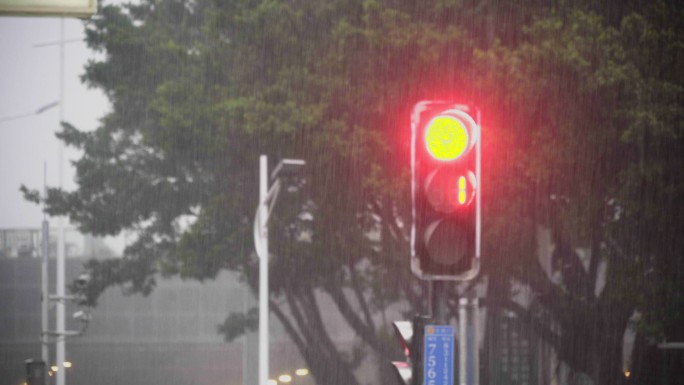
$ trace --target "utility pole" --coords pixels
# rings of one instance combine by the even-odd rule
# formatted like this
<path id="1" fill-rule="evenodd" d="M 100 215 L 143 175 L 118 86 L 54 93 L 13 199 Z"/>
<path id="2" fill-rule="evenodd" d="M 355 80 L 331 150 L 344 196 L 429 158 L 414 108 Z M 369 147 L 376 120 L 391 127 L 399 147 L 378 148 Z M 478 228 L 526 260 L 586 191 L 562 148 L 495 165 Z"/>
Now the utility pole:
<path id="1" fill-rule="evenodd" d="M 49 249 L 49 223 L 47 220 L 47 216 L 44 212 L 42 224 L 42 248 L 41 271 L 41 339 L 41 358 L 45 365 L 49 365 L 49 347 L 48 342 L 49 318 L 49 296 L 48 273 Z M 46 175 L 46 164 L 44 164 L 44 182 L 45 196 L 47 196 Z"/>

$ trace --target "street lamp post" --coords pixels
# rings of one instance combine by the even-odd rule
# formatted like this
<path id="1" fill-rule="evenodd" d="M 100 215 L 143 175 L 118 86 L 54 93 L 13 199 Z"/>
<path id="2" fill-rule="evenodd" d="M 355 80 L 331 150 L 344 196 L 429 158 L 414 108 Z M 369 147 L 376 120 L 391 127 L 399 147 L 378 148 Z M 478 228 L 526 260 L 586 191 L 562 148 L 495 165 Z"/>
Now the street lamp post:
<path id="1" fill-rule="evenodd" d="M 269 370 L 269 350 L 268 317 L 269 313 L 268 294 L 268 260 L 269 256 L 268 235 L 268 220 L 276 202 L 281 186 L 280 176 L 294 172 L 305 165 L 305 161 L 297 159 L 282 159 L 271 174 L 272 186 L 268 187 L 268 164 L 266 155 L 261 155 L 259 169 L 259 204 L 255 213 L 254 232 L 255 249 L 259 260 L 259 352 L 258 385 L 267 385 Z"/>

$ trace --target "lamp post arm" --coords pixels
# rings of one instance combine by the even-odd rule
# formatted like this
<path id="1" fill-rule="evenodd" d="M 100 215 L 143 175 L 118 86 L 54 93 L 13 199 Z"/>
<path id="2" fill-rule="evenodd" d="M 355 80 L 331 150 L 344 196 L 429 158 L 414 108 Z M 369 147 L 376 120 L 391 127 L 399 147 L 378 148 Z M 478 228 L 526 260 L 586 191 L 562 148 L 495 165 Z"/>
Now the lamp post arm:
<path id="1" fill-rule="evenodd" d="M 256 209 L 253 229 L 254 235 L 254 241 L 256 254 L 259 259 L 266 257 L 267 251 L 265 250 L 264 243 L 263 235 L 261 230 L 262 228 L 260 218 L 260 209 L 258 208 Z"/>
<path id="2" fill-rule="evenodd" d="M 269 205 L 267 207 L 266 221 L 265 225 L 267 224 L 271 214 L 275 206 L 281 187 L 281 183 L 280 179 L 276 179 L 271 187 L 268 192 L 263 204 Z"/>
<path id="3" fill-rule="evenodd" d="M 264 240 L 266 236 L 267 228 L 268 221 L 277 201 L 277 199 L 281 185 L 280 178 L 275 181 L 268 191 L 265 198 L 257 207 L 255 213 L 253 230 L 254 232 L 254 240 L 257 256 L 260 258 L 266 257 L 267 253 L 264 246 Z M 261 222 L 260 210 L 266 209 L 265 223 Z"/>
<path id="4" fill-rule="evenodd" d="M 59 101 L 55 101 L 41 107 L 36 110 L 32 112 L 28 112 L 4 117 L 0 117 L 0 122 L 9 121 L 31 116 L 38 115 L 58 105 L 59 105 Z"/>

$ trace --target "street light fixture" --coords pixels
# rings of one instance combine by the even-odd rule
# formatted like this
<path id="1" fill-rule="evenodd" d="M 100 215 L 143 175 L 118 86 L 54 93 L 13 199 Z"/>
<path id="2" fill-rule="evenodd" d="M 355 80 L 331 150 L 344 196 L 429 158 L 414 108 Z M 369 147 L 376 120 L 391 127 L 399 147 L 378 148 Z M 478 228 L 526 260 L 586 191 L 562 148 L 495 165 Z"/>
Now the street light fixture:
<path id="1" fill-rule="evenodd" d="M 266 155 L 260 155 L 259 184 L 259 204 L 255 212 L 254 233 L 255 250 L 259 259 L 259 346 L 258 385 L 268 385 L 269 362 L 268 329 L 268 317 L 269 313 L 268 296 L 268 260 L 269 256 L 268 235 L 268 220 L 277 200 L 277 197 L 281 187 L 281 177 L 290 176 L 300 169 L 305 165 L 305 161 L 298 159 L 282 159 L 271 174 L 272 186 L 268 187 L 268 161 Z"/>
<path id="2" fill-rule="evenodd" d="M 295 374 L 298 376 L 305 376 L 309 374 L 309 370 L 305 368 L 300 368 L 295 371 Z"/>
<path id="3" fill-rule="evenodd" d="M 38 115 L 46 111 L 59 105 L 59 101 L 54 101 L 41 107 L 34 111 L 3 117 L 0 118 L 0 122 L 9 121 L 19 119 L 25 117 L 29 117 L 34 115 Z"/>

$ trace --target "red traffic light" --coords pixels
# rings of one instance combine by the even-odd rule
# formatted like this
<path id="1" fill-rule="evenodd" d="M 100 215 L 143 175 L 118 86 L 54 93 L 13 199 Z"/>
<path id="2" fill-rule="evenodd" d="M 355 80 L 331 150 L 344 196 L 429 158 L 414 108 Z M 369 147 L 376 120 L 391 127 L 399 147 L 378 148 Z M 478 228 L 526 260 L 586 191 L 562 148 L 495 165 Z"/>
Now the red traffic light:
<path id="1" fill-rule="evenodd" d="M 480 196 L 481 192 L 480 171 L 480 113 L 473 106 L 445 101 L 421 101 L 414 106 L 411 116 L 411 139 L 412 214 L 411 235 L 411 268 L 415 275 L 422 279 L 433 280 L 469 280 L 476 276 L 479 270 L 481 218 Z"/>

